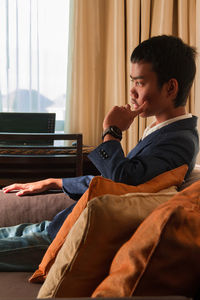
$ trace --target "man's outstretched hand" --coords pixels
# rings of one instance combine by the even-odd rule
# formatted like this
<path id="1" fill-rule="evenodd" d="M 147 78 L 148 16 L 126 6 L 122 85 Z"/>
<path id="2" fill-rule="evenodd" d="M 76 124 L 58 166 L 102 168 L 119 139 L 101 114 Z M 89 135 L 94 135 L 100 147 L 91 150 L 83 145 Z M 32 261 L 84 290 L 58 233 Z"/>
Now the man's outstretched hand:
<path id="1" fill-rule="evenodd" d="M 12 192 L 16 191 L 16 195 L 19 196 L 21 196 L 31 194 L 36 194 L 52 189 L 62 189 L 62 181 L 61 179 L 53 178 L 49 178 L 51 179 L 47 179 L 39 181 L 27 183 L 23 184 L 24 183 L 17 183 L 4 187 L 3 190 L 4 193 Z"/>
<path id="2" fill-rule="evenodd" d="M 127 104 L 124 106 L 114 106 L 108 113 L 105 117 L 103 123 L 103 128 L 104 130 L 110 126 L 116 126 L 123 131 L 127 130 L 130 126 L 134 120 L 134 118 L 144 111 L 146 103 L 145 101 L 139 108 L 135 110 L 131 110 L 131 106 L 128 104 Z"/>

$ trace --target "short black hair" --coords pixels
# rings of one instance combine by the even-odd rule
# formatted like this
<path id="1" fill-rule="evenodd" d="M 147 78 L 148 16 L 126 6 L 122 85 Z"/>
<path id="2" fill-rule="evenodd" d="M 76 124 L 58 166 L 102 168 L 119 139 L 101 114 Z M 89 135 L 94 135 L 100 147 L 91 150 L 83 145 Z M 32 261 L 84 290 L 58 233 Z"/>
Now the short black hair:
<path id="1" fill-rule="evenodd" d="M 131 63 L 146 62 L 151 63 L 153 70 L 157 75 L 158 80 L 158 84 L 161 89 L 164 83 L 168 82 L 171 78 L 175 78 L 177 80 L 179 89 L 177 96 L 174 102 L 174 106 L 176 107 L 185 105 L 195 76 L 196 70 L 196 66 L 195 62 L 196 52 L 195 48 L 188 45 L 184 43 L 181 39 L 177 37 L 164 35 L 159 35 L 161 36 L 156 36 L 144 41 L 137 46 L 132 53 L 131 58 Z"/>

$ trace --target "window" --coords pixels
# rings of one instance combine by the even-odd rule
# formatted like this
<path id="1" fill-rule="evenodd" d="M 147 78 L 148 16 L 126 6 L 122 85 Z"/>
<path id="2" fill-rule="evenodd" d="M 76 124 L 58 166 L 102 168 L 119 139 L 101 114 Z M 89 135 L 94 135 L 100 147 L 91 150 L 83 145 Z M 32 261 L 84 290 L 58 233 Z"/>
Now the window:
<path id="1" fill-rule="evenodd" d="M 0 111 L 5 112 L 56 112 L 56 130 L 60 131 L 64 130 L 66 92 L 67 74 L 68 42 L 69 12 L 69 0 L 0 0 L 0 103 Z"/>

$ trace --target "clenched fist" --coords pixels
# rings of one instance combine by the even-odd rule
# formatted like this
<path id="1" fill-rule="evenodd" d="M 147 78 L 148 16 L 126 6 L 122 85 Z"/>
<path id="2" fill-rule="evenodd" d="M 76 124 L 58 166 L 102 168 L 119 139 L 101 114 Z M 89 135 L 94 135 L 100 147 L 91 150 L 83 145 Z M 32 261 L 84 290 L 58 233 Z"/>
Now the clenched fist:
<path id="1" fill-rule="evenodd" d="M 144 102 L 139 108 L 133 111 L 132 109 L 131 111 L 131 106 L 128 104 L 124 106 L 114 106 L 108 113 L 105 117 L 103 123 L 103 128 L 104 130 L 110 126 L 116 126 L 122 130 L 120 131 L 124 131 L 128 129 L 132 123 L 135 117 L 140 114 L 144 110 L 145 106 L 146 103 Z"/>

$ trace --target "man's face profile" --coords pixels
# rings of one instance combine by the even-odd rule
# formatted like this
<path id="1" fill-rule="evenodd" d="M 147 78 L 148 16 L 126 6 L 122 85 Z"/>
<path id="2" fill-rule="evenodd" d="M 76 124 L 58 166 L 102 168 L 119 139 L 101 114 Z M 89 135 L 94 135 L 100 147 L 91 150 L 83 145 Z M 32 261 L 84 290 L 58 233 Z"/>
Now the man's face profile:
<path id="1" fill-rule="evenodd" d="M 155 116 L 167 113 L 168 109 L 171 109 L 172 103 L 167 96 L 165 83 L 161 88 L 158 84 L 157 74 L 153 70 L 151 63 L 141 62 L 136 63 L 131 63 L 131 72 L 130 76 L 131 80 L 131 87 L 130 91 L 131 101 L 134 109 L 138 108 L 145 102 L 147 103 L 144 112 L 141 113 L 140 116 L 143 117 Z"/>

